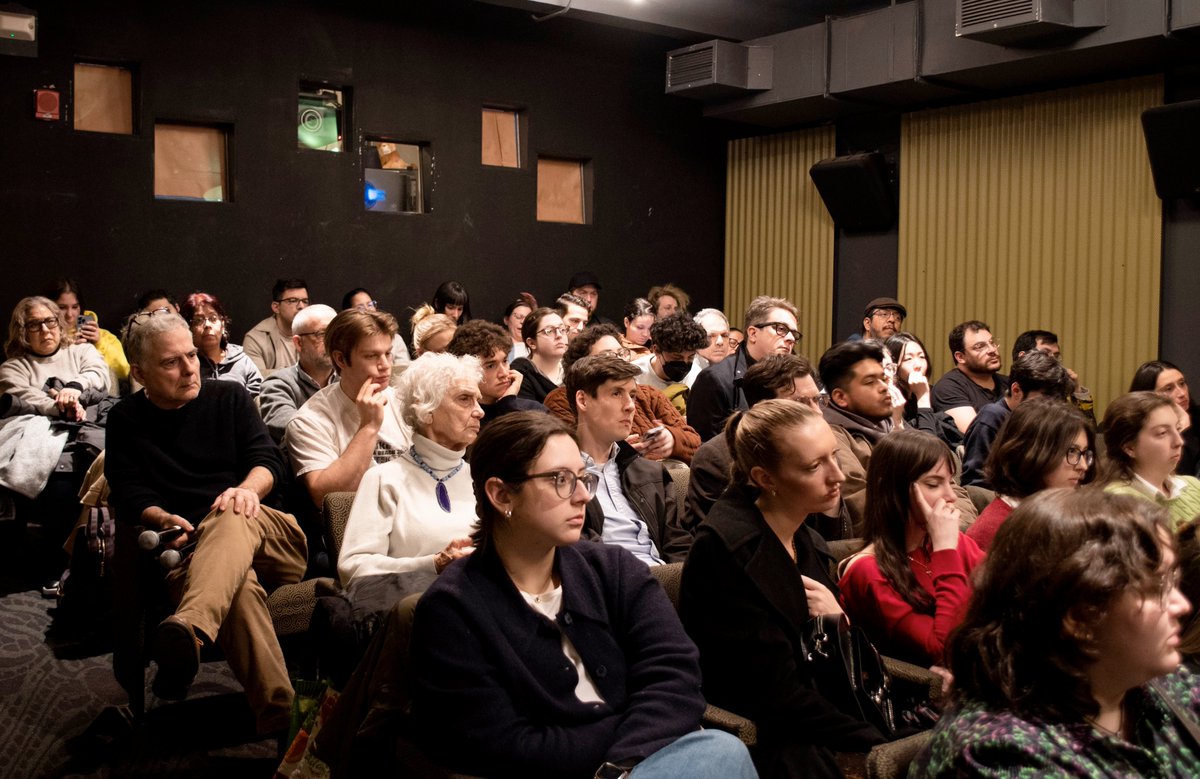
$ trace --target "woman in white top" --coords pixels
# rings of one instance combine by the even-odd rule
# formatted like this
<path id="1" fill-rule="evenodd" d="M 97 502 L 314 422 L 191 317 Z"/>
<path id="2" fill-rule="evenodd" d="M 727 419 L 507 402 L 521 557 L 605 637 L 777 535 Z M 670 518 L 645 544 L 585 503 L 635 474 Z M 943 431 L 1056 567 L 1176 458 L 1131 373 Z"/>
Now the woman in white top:
<path id="1" fill-rule="evenodd" d="M 404 419 L 413 429 L 413 444 L 398 459 L 370 468 L 361 480 L 348 521 L 337 565 L 339 577 L 355 606 L 369 612 L 383 611 L 403 595 L 424 589 L 448 563 L 471 552 L 470 530 L 476 515 L 469 469 L 463 461 L 465 449 L 478 435 L 483 414 L 479 404 L 480 365 L 477 357 L 427 353 L 415 360 L 401 378 L 396 394 Z"/>

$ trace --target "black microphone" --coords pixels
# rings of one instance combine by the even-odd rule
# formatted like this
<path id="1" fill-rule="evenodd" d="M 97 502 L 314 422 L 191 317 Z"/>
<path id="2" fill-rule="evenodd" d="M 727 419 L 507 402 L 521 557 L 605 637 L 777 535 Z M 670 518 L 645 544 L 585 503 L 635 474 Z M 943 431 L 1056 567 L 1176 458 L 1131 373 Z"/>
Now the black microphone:
<path id="1" fill-rule="evenodd" d="M 180 534 L 186 532 L 184 528 L 176 525 L 160 531 L 152 530 L 146 530 L 141 533 L 138 538 L 138 543 L 140 548 L 146 551 L 151 551 Z"/>
<path id="2" fill-rule="evenodd" d="M 157 558 L 160 565 L 167 570 L 171 570 L 177 567 L 182 561 L 185 555 L 189 554 L 195 548 L 195 542 L 191 542 L 178 549 L 166 549 Z"/>

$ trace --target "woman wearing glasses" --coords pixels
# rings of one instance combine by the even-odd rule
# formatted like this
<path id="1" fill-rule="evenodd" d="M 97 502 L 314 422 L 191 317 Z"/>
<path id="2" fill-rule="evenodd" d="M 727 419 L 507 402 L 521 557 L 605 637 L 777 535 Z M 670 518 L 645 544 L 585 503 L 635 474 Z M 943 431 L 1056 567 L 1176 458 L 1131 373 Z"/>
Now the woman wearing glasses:
<path id="1" fill-rule="evenodd" d="M 1174 529 L 1200 515 L 1200 480 L 1192 476 L 1175 475 L 1183 449 L 1182 429 L 1184 413 L 1172 398 L 1152 392 L 1132 392 L 1116 399 L 1108 406 L 1101 427 L 1104 437 L 1107 459 L 1104 475 L 1105 488 L 1108 492 L 1133 496 L 1157 503 L 1168 510 Z"/>
<path id="2" fill-rule="evenodd" d="M 479 519 L 472 537 L 476 552 L 448 566 L 417 604 L 412 636 L 413 722 L 426 757 L 455 772 L 494 776 L 628 776 L 634 779 L 681 776 L 735 778 L 755 775 L 744 745 L 727 733 L 698 729 L 704 707 L 696 652 L 663 591 L 644 565 L 619 546 L 579 541 L 596 476 L 586 472 L 572 432 L 558 419 L 532 411 L 503 416 L 486 426 L 474 445 L 470 469 Z"/>
<path id="3" fill-rule="evenodd" d="M 252 396 L 257 396 L 261 389 L 263 378 L 259 370 L 244 352 L 241 346 L 229 343 L 228 327 L 231 321 L 217 297 L 206 292 L 195 292 L 187 296 L 180 307 L 180 314 L 190 325 L 193 341 L 199 353 L 202 381 L 215 380 L 233 381 L 242 384 Z"/>
<path id="4" fill-rule="evenodd" d="M 542 403 L 547 394 L 563 383 L 562 357 L 568 345 L 567 328 L 554 308 L 540 307 L 528 313 L 522 326 L 522 334 L 530 356 L 514 360 L 510 367 L 524 375 L 518 396 Z"/>
<path id="5" fill-rule="evenodd" d="M 1200 711 L 1200 683 L 1179 663 L 1180 618 L 1191 609 L 1180 589 L 1176 556 L 1165 512 L 1147 502 L 1090 489 L 1049 491 L 1022 503 L 998 533 L 986 563 L 981 567 L 968 613 L 948 646 L 956 702 L 937 724 L 929 744 L 910 769 L 910 777 L 1194 777 L 1200 775 L 1200 756 L 1193 731 Z"/>
<path id="6" fill-rule="evenodd" d="M 985 555 L 974 542 L 960 532 L 960 512 L 955 506 L 953 454 L 943 441 L 923 431 L 906 429 L 886 435 L 876 444 L 868 466 L 864 523 L 865 549 L 847 560 L 839 583 L 842 605 L 853 623 L 861 626 L 881 653 L 923 666 L 942 665 L 946 638 L 961 620 L 971 594 L 970 573 Z"/>
<path id="7" fill-rule="evenodd" d="M 1032 398 L 1022 402 L 1002 424 L 984 466 L 984 472 L 997 497 L 985 508 L 966 532 L 985 552 L 989 549 L 999 528 L 1022 501 L 1044 489 L 1077 487 L 1091 482 L 1095 476 L 1095 434 L 1087 418 L 1072 405 L 1048 398 Z"/>

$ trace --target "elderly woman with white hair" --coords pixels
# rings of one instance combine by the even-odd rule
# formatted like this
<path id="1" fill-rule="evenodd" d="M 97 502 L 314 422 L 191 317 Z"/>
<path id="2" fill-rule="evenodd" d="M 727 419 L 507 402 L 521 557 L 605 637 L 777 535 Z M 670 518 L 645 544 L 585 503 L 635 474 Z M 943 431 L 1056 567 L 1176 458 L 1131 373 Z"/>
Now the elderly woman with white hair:
<path id="1" fill-rule="evenodd" d="M 413 428 L 413 443 L 404 455 L 367 471 L 359 485 L 348 521 L 337 565 L 339 578 L 355 608 L 368 613 L 383 611 L 406 594 L 423 590 L 449 563 L 472 552 L 469 536 L 476 517 L 470 470 L 464 461 L 464 451 L 477 437 L 483 415 L 478 387 L 482 374 L 478 358 L 426 352 L 408 367 L 395 390 L 405 422 Z"/>

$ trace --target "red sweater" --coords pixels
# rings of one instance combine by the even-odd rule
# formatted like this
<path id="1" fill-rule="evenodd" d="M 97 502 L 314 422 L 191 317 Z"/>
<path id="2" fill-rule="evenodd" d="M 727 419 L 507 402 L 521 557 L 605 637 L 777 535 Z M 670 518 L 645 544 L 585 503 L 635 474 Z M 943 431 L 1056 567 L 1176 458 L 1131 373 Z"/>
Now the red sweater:
<path id="1" fill-rule="evenodd" d="M 971 538 L 986 552 L 990 547 L 999 528 L 1013 511 L 1012 507 L 998 496 L 996 499 L 989 503 L 967 530 L 967 535 Z"/>
<path id="2" fill-rule="evenodd" d="M 861 626 L 882 654 L 924 666 L 942 663 L 946 638 L 963 618 L 972 590 L 969 574 L 984 558 L 985 554 L 972 539 L 960 533 L 957 549 L 937 551 L 931 554 L 923 546 L 910 554 L 910 566 L 918 582 L 935 600 L 933 612 L 918 611 L 904 599 L 880 571 L 874 555 L 864 555 L 852 561 L 839 582 L 842 606 L 853 623 Z"/>

